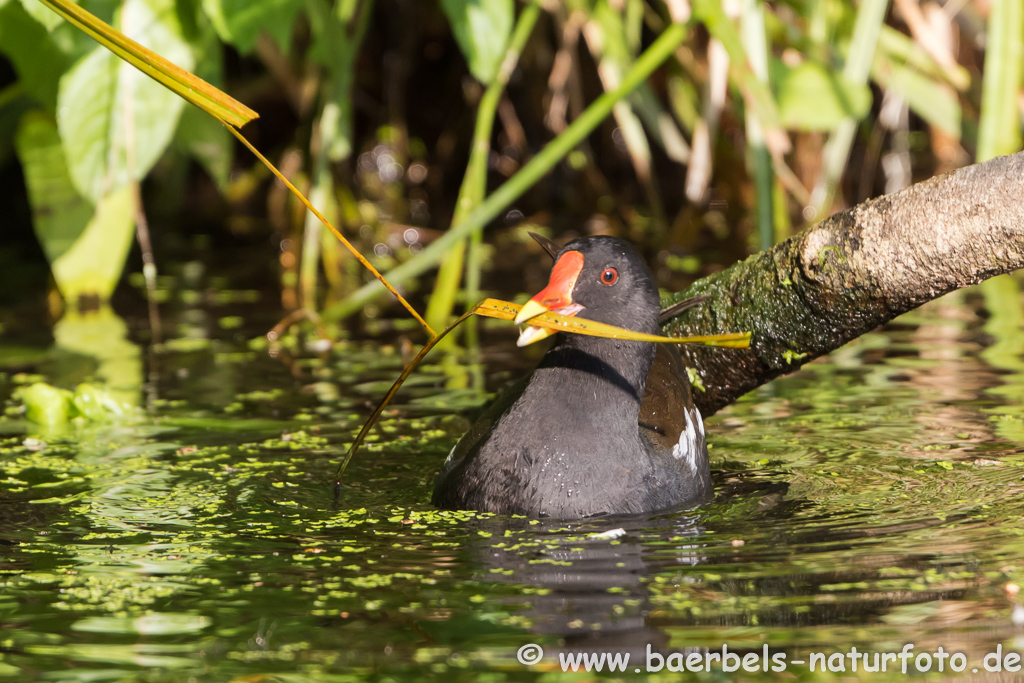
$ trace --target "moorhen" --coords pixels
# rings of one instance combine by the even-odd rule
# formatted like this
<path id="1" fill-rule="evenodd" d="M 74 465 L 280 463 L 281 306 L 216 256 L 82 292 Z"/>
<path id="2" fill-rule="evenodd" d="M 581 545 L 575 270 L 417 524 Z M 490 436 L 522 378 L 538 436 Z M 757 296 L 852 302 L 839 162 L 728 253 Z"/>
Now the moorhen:
<path id="1" fill-rule="evenodd" d="M 500 395 L 455 446 L 436 479 L 432 502 L 439 507 L 565 519 L 604 514 L 646 512 L 705 500 L 712 490 L 702 417 L 693 402 L 687 374 L 675 346 L 561 333 L 533 373 Z M 627 242 L 611 236 L 577 238 L 559 250 L 550 241 L 545 247 L 555 258 L 548 285 L 520 310 L 517 324 L 546 311 L 586 318 L 645 333 L 659 334 L 659 296 L 651 271 Z M 540 328 L 527 326 L 519 338 L 520 347 L 548 334 Z"/>

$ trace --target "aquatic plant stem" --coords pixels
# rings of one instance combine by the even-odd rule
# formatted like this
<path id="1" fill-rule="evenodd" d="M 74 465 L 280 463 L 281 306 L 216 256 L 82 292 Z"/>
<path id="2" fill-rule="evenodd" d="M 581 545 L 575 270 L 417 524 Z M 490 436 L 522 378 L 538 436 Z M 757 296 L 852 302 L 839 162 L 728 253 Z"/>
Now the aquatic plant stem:
<path id="1" fill-rule="evenodd" d="M 600 96 L 569 126 L 519 171 L 487 198 L 461 222 L 455 226 L 413 258 L 388 272 L 386 276 L 388 281 L 398 286 L 437 265 L 453 245 L 476 230 L 481 229 L 537 182 L 583 140 L 609 115 L 615 103 L 627 96 L 641 84 L 670 56 L 686 36 L 687 28 L 685 24 L 671 24 L 636 61 L 633 67 L 624 77 L 619 87 Z M 333 320 L 354 314 L 385 291 L 381 284 L 372 282 L 365 285 L 341 302 L 325 311 L 324 316 Z"/>
<path id="2" fill-rule="evenodd" d="M 493 80 L 486 89 L 479 102 L 469 161 L 456 203 L 452 224 L 457 226 L 478 206 L 485 196 L 493 127 L 499 103 L 526 43 L 540 14 L 539 2 L 531 2 L 521 12 L 511 36 L 505 57 Z M 476 301 L 479 296 L 479 269 L 481 265 L 479 255 L 482 226 L 471 232 L 470 257 L 467 262 L 465 256 L 467 239 L 460 240 L 444 257 L 424 316 L 434 328 L 443 328 L 452 313 L 465 261 L 467 273 L 466 301 Z"/>
<path id="3" fill-rule="evenodd" d="M 339 466 L 335 479 L 335 498 L 340 490 L 340 480 L 350 461 L 364 440 L 366 435 L 379 418 L 383 411 L 408 377 L 416 368 L 422 360 L 434 347 L 463 321 L 475 313 L 476 307 L 460 315 L 455 321 L 429 340 L 406 367 L 362 427 Z"/>

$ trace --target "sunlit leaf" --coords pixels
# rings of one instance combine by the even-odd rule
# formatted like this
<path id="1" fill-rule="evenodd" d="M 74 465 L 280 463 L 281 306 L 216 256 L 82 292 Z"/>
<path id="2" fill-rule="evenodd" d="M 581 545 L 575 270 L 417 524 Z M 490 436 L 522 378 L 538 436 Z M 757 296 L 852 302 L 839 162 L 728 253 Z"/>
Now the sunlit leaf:
<path id="1" fill-rule="evenodd" d="M 505 55 L 507 45 L 512 30 L 514 15 L 514 5 L 512 0 L 442 0 L 441 4 L 449 20 L 454 35 L 473 75 L 483 83 L 488 84 L 493 80 Z"/>
<path id="2" fill-rule="evenodd" d="M 882 26 L 878 38 L 876 60 L 880 57 L 919 70 L 923 75 L 944 80 L 959 90 L 965 90 L 970 86 L 971 76 L 967 69 L 959 65 L 946 66 L 938 64 L 916 41 L 890 26 Z"/>
<path id="3" fill-rule="evenodd" d="M 871 92 L 867 85 L 852 82 L 819 64 L 808 60 L 793 68 L 788 67 L 779 61 L 773 61 L 771 80 L 776 87 L 780 118 L 784 127 L 799 130 L 832 130 L 847 118 L 860 119 L 868 113 L 872 100 Z"/>
<path id="4" fill-rule="evenodd" d="M 132 198 L 128 186 L 103 197 L 95 207 L 78 193 L 71 182 L 56 128 L 44 115 L 32 113 L 25 116 L 16 138 L 17 149 L 24 168 L 33 215 L 34 229 L 49 261 L 58 288 L 65 299 L 74 302 L 81 296 L 90 295 L 105 299 L 110 296 L 118 280 L 132 240 L 134 227 Z"/>
<path id="5" fill-rule="evenodd" d="M 124 416 L 130 409 L 132 405 L 121 403 L 106 388 L 94 384 L 82 383 L 76 389 L 72 400 L 76 414 L 91 422 L 105 422 L 113 418 Z"/>
<path id="6" fill-rule="evenodd" d="M 120 277 L 134 234 L 134 203 L 131 190 L 128 186 L 124 186 L 100 199 L 93 216 L 82 233 L 69 250 L 51 263 L 52 272 L 65 299 L 73 301 L 81 295 L 97 295 L 104 300 L 108 299 Z"/>
<path id="7" fill-rule="evenodd" d="M 165 150 L 176 127 L 185 102 L 172 92 L 129 65 L 105 48 L 98 47 L 76 64 L 61 80 L 58 98 L 58 122 L 72 179 L 81 193 L 94 201 L 133 178 L 141 180 Z M 181 36 L 173 0 L 125 0 L 120 13 L 120 24 L 124 34 L 148 46 L 172 62 L 188 70 L 193 64 L 191 49 Z M 129 154 L 128 143 L 134 147 Z"/>

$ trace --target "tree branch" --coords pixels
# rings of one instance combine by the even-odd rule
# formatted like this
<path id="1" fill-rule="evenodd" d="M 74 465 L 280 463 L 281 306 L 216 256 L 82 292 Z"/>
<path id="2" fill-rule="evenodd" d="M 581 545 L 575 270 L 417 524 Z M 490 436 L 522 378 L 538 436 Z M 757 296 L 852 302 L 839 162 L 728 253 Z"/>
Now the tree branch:
<path id="1" fill-rule="evenodd" d="M 712 349 L 688 345 L 681 350 L 688 365 L 696 368 L 705 390 L 695 392 L 698 405 L 705 417 L 779 375 L 785 374 L 906 312 L 951 291 L 1024 267 L 1024 152 L 959 169 L 838 213 L 776 246 L 698 282 L 677 298 L 706 294 L 714 297 L 706 304 L 685 311 L 663 327 L 668 334 L 705 334 L 749 330 L 754 334 L 750 350 Z"/>

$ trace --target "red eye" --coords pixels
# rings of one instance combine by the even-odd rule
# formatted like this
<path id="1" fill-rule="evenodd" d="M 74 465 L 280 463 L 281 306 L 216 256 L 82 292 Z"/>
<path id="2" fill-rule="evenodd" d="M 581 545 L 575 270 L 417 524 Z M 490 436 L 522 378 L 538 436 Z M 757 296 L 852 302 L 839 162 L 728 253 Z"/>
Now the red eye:
<path id="1" fill-rule="evenodd" d="M 606 285 L 613 285 L 617 281 L 618 277 L 617 271 L 613 268 L 607 268 L 602 272 L 601 277 L 601 282 Z"/>

